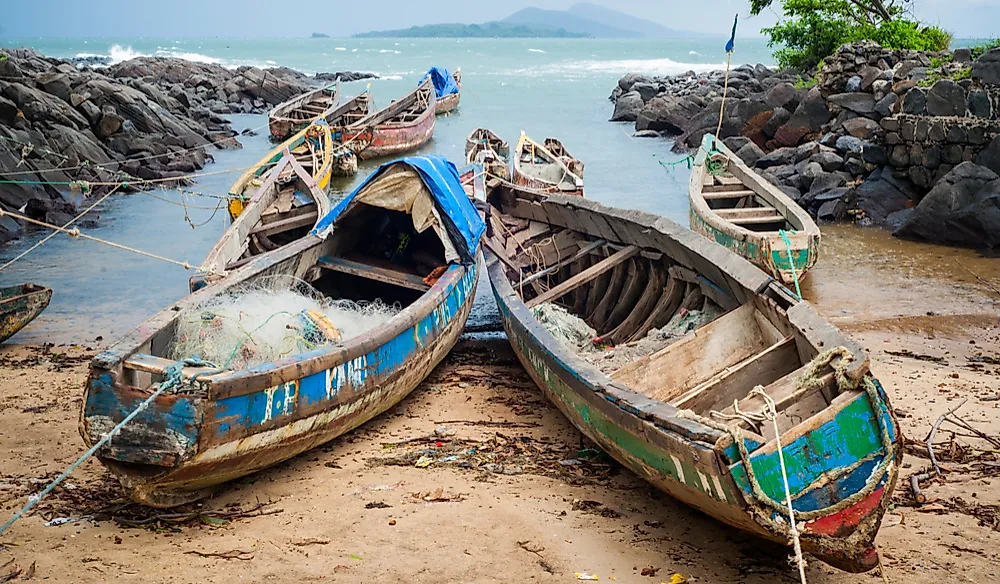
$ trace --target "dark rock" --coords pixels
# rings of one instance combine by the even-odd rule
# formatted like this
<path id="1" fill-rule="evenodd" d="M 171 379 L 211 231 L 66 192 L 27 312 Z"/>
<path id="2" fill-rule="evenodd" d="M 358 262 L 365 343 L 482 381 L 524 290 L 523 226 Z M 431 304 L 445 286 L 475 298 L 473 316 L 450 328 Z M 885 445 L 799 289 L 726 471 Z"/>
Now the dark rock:
<path id="1" fill-rule="evenodd" d="M 860 91 L 871 91 L 875 81 L 881 79 L 883 71 L 877 67 L 866 66 L 860 71 L 861 75 Z"/>
<path id="2" fill-rule="evenodd" d="M 947 127 L 943 121 L 938 120 L 931 123 L 928 133 L 928 138 L 934 142 L 944 142 L 947 136 Z"/>
<path id="3" fill-rule="evenodd" d="M 70 102 L 71 87 L 69 77 L 62 73 L 51 71 L 40 74 L 34 79 L 37 86 L 47 93 L 53 95 L 66 102 Z"/>
<path id="4" fill-rule="evenodd" d="M 784 82 L 776 84 L 767 90 L 764 94 L 764 101 L 768 108 L 772 109 L 781 108 L 790 109 L 794 110 L 797 104 L 789 106 L 798 98 L 798 92 L 791 83 Z"/>
<path id="5" fill-rule="evenodd" d="M 738 150 L 751 141 L 743 136 L 733 136 L 724 139 L 723 142 L 727 148 L 734 152 Z"/>
<path id="6" fill-rule="evenodd" d="M 876 169 L 863 183 L 856 188 L 857 206 L 874 225 L 881 225 L 890 214 L 908 207 L 917 197 L 916 192 L 907 180 L 902 180 L 894 176 L 891 170 L 887 168 Z"/>
<path id="7" fill-rule="evenodd" d="M 778 166 L 794 164 L 796 149 L 789 147 L 783 147 L 766 154 L 758 159 L 756 166 L 763 169 Z"/>
<path id="8" fill-rule="evenodd" d="M 122 126 L 124 119 L 115 112 L 113 110 L 102 114 L 101 119 L 94 129 L 98 137 L 102 139 L 107 138 L 119 130 Z"/>
<path id="9" fill-rule="evenodd" d="M 908 177 L 913 184 L 919 188 L 926 189 L 930 187 L 932 179 L 931 171 L 921 166 L 910 166 L 907 171 Z"/>
<path id="10" fill-rule="evenodd" d="M 845 159 L 843 172 L 851 177 L 862 176 L 872 170 L 871 165 L 867 165 L 859 157 L 850 157 Z"/>
<path id="11" fill-rule="evenodd" d="M 918 87 L 914 87 L 903 95 L 901 109 L 903 113 L 919 115 L 924 113 L 926 104 L 926 97 L 924 91 Z"/>
<path id="12" fill-rule="evenodd" d="M 941 79 L 935 83 L 926 95 L 926 114 L 934 116 L 964 116 L 967 108 L 967 94 L 963 88 L 950 79 Z"/>
<path id="13" fill-rule="evenodd" d="M 688 97 L 680 98 L 668 95 L 661 95 L 654 98 L 644 105 L 637 115 L 636 124 L 636 130 L 653 130 L 678 134 L 684 133 L 690 129 L 693 119 L 699 115 L 705 108 L 697 102 Z"/>
<path id="14" fill-rule="evenodd" d="M 898 132 L 887 132 L 885 136 L 885 143 L 888 145 L 894 145 L 899 144 L 903 142 L 902 138 Z"/>
<path id="15" fill-rule="evenodd" d="M 833 132 L 828 132 L 821 137 L 819 141 L 821 145 L 830 148 L 834 148 L 836 141 L 839 136 Z"/>
<path id="16" fill-rule="evenodd" d="M 827 98 L 829 102 L 856 113 L 863 114 L 869 114 L 874 112 L 875 100 L 873 94 L 863 93 L 843 93 L 831 95 Z"/>
<path id="17" fill-rule="evenodd" d="M 827 123 L 832 116 L 821 94 L 817 88 L 813 88 L 804 97 L 787 123 L 777 130 L 774 137 L 776 141 L 786 146 L 797 145 L 804 135 L 820 132 L 823 125 Z"/>
<path id="18" fill-rule="evenodd" d="M 883 117 L 890 116 L 892 113 L 895 106 L 899 99 L 897 94 L 890 92 L 875 103 L 874 109 L 875 113 Z"/>
<path id="19" fill-rule="evenodd" d="M 990 143 L 989 146 L 981 151 L 976 158 L 976 164 L 987 168 L 996 173 L 1000 173 L 1000 136 L 996 136 Z"/>
<path id="20" fill-rule="evenodd" d="M 378 75 L 374 73 L 368 72 L 341 71 L 333 73 L 317 73 L 314 78 L 316 81 L 333 82 L 337 81 L 342 82 L 352 82 L 369 79 L 379 79 Z"/>
<path id="21" fill-rule="evenodd" d="M 635 92 L 630 92 L 624 94 L 618 98 L 615 104 L 614 112 L 610 121 L 628 121 L 632 122 L 636 121 L 640 111 L 642 110 L 644 104 L 643 100 L 639 94 Z"/>
<path id="22" fill-rule="evenodd" d="M 862 87 L 862 77 L 856 75 L 849 78 L 846 83 L 845 88 L 845 92 L 857 92 L 861 91 Z"/>
<path id="23" fill-rule="evenodd" d="M 970 144 L 977 145 L 981 145 L 987 143 L 987 135 L 985 129 L 981 126 L 973 126 L 968 129 L 967 138 Z"/>
<path id="24" fill-rule="evenodd" d="M 917 60 L 908 60 L 901 63 L 894 73 L 894 79 L 901 80 L 909 79 L 911 71 L 920 67 L 921 67 L 921 62 Z"/>
<path id="25" fill-rule="evenodd" d="M 896 94 L 901 96 L 906 94 L 909 90 L 917 86 L 916 81 L 906 80 L 896 82 L 892 86 L 892 92 Z"/>
<path id="26" fill-rule="evenodd" d="M 737 156 L 745 162 L 749 166 L 753 166 L 764 154 L 763 150 L 752 141 L 749 141 L 736 152 Z"/>
<path id="27" fill-rule="evenodd" d="M 782 107 L 778 107 L 773 110 L 771 115 L 763 125 L 761 129 L 762 129 L 763 134 L 769 138 L 773 138 L 779 128 L 788 122 L 792 114 L 787 110 Z"/>
<path id="28" fill-rule="evenodd" d="M 963 157 L 962 147 L 956 144 L 947 144 L 942 149 L 942 162 L 950 164 L 957 164 L 962 162 L 962 155 Z"/>
<path id="29" fill-rule="evenodd" d="M 909 163 L 909 149 L 904 145 L 897 145 L 892 148 L 889 157 L 889 161 L 892 166 L 899 167 L 906 167 Z"/>
<path id="30" fill-rule="evenodd" d="M 935 243 L 979 248 L 1000 246 L 1000 177 L 990 169 L 964 161 L 941 179 L 894 232 L 896 236 L 927 241 Z"/>
<path id="31" fill-rule="evenodd" d="M 863 141 L 859 138 L 852 136 L 841 136 L 836 142 L 836 148 L 839 152 L 854 154 L 861 154 L 863 146 Z"/>
<path id="32" fill-rule="evenodd" d="M 656 84 L 648 82 L 636 82 L 632 87 L 630 92 L 637 92 L 641 97 L 643 102 L 647 102 L 657 95 L 659 92 L 659 86 Z"/>
<path id="33" fill-rule="evenodd" d="M 941 165 L 941 148 L 937 145 L 932 145 L 925 149 L 924 148 L 920 164 L 929 169 L 933 170 L 937 168 Z"/>
<path id="34" fill-rule="evenodd" d="M 824 202 L 817 211 L 817 217 L 819 220 L 830 221 L 842 221 L 846 216 L 847 206 L 843 201 L 839 199 Z"/>
<path id="35" fill-rule="evenodd" d="M 809 158 L 820 151 L 820 146 L 818 142 L 812 141 L 813 142 L 808 142 L 798 146 L 795 150 L 795 162 L 800 162 Z"/>
<path id="36" fill-rule="evenodd" d="M 806 163 L 801 173 L 802 181 L 803 186 L 808 190 L 814 180 L 819 177 L 830 174 L 823 170 L 819 164 L 815 162 L 806 162 Z"/>
<path id="37" fill-rule="evenodd" d="M 841 168 L 843 161 L 842 157 L 836 153 L 828 150 L 823 150 L 811 156 L 810 160 L 819 164 L 825 172 L 832 172 Z"/>
<path id="38" fill-rule="evenodd" d="M 839 174 L 835 173 L 830 173 L 821 171 L 814 176 L 809 185 L 809 191 L 806 198 L 811 201 L 817 201 L 828 200 L 834 198 L 839 198 L 839 194 L 829 194 L 831 190 L 843 187 L 847 182 L 845 178 Z"/>
<path id="39" fill-rule="evenodd" d="M 859 117 L 845 121 L 843 127 L 850 135 L 865 140 L 871 139 L 878 131 L 881 127 L 874 121 L 863 117 Z"/>
<path id="40" fill-rule="evenodd" d="M 916 121 L 914 132 L 914 139 L 917 141 L 925 141 L 929 135 L 930 124 L 927 119 L 921 118 Z"/>
<path id="41" fill-rule="evenodd" d="M 962 48 L 958 48 L 953 51 L 953 62 L 958 63 L 966 63 L 971 61 L 971 49 L 964 47 Z"/>
<path id="42" fill-rule="evenodd" d="M 915 124 L 913 120 L 905 119 L 900 122 L 900 128 L 899 133 L 903 141 L 908 142 L 914 141 L 915 137 Z"/>
<path id="43" fill-rule="evenodd" d="M 651 82 L 652 80 L 647 76 L 635 73 L 628 73 L 619 79 L 618 85 L 624 93 L 630 91 L 633 85 L 638 82 Z"/>
<path id="44" fill-rule="evenodd" d="M 948 142 L 955 143 L 965 143 L 967 139 L 967 131 L 961 126 L 956 124 L 948 127 L 946 138 Z"/>
<path id="45" fill-rule="evenodd" d="M 986 91 L 976 89 L 969 92 L 967 105 L 969 112 L 972 116 L 983 118 L 992 118 L 992 105 L 989 96 Z"/>
<path id="46" fill-rule="evenodd" d="M 883 118 L 880 123 L 881 127 L 888 132 L 898 132 L 900 127 L 899 119 L 895 118 Z"/>
<path id="47" fill-rule="evenodd" d="M 890 163 L 886 148 L 880 144 L 876 143 L 864 143 L 862 150 L 862 161 L 875 165 L 882 166 Z"/>
<path id="48" fill-rule="evenodd" d="M 1000 84 L 1000 48 L 993 48 L 982 55 L 972 64 L 972 77 L 988 84 Z"/>

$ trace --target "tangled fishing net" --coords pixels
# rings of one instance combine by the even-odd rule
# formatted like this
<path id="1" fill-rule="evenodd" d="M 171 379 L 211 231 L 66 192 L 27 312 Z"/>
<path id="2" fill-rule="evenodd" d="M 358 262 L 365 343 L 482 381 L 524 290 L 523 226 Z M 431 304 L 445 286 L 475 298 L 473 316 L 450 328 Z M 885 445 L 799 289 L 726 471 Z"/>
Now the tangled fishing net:
<path id="1" fill-rule="evenodd" d="M 370 302 L 328 298 L 304 281 L 286 277 L 274 277 L 211 299 L 196 309 L 188 312 L 179 318 L 169 357 L 177 360 L 196 356 L 223 369 L 241 370 L 320 347 L 339 344 L 364 333 L 388 321 L 401 309 L 399 305 L 387 305 L 377 299 Z"/>
<path id="2" fill-rule="evenodd" d="M 557 339 L 565 343 L 578 352 L 586 352 L 599 350 L 592 344 L 597 332 L 584 321 L 561 306 L 553 303 L 545 303 L 537 306 L 532 309 L 535 317 L 544 328 Z"/>

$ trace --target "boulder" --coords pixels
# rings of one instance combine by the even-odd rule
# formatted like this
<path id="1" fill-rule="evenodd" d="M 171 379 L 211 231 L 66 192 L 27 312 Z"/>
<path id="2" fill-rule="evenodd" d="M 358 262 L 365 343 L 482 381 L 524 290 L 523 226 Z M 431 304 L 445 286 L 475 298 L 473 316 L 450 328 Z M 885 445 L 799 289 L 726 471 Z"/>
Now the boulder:
<path id="1" fill-rule="evenodd" d="M 909 90 L 913 88 L 917 85 L 915 81 L 906 80 L 895 82 L 892 86 L 892 92 L 897 94 L 901 96 L 906 94 Z"/>
<path id="2" fill-rule="evenodd" d="M 101 119 L 94 129 L 95 133 L 102 139 L 107 138 L 119 130 L 122 126 L 124 119 L 114 111 L 103 112 Z"/>
<path id="3" fill-rule="evenodd" d="M 946 174 L 920 202 L 894 233 L 898 237 L 916 239 L 935 243 L 979 248 L 1000 246 L 1000 177 L 990 169 L 968 162 L 963 162 Z"/>
<path id="4" fill-rule="evenodd" d="M 777 166 L 790 165 L 795 163 L 795 156 L 796 152 L 795 148 L 787 147 L 783 147 L 766 154 L 759 158 L 756 163 L 756 167 L 763 169 Z"/>
<path id="5" fill-rule="evenodd" d="M 863 211 L 868 222 L 875 225 L 882 225 L 888 216 L 909 206 L 918 198 L 916 192 L 906 179 L 897 178 L 889 168 L 881 168 L 875 170 L 868 178 L 855 189 L 857 199 L 856 206 Z"/>
<path id="6" fill-rule="evenodd" d="M 65 74 L 53 71 L 39 74 L 35 79 L 36 85 L 44 91 L 66 102 L 70 102 L 71 92 L 71 87 L 69 77 Z"/>
<path id="7" fill-rule="evenodd" d="M 961 47 L 963 48 L 958 48 L 953 51 L 953 56 L 952 61 L 956 63 L 967 63 L 971 61 L 971 49 L 966 47 Z"/>
<path id="8" fill-rule="evenodd" d="M 762 149 L 753 142 L 749 141 L 735 153 L 735 154 L 749 166 L 754 166 L 761 157 L 765 155 Z"/>
<path id="9" fill-rule="evenodd" d="M 614 112 L 610 121 L 626 121 L 635 122 L 644 104 L 643 100 L 638 92 L 629 92 L 620 96 L 615 103 Z"/>
<path id="10" fill-rule="evenodd" d="M 841 221 L 846 217 L 847 205 L 840 197 L 823 202 L 819 207 L 816 213 L 817 219 L 824 221 Z"/>
<path id="11" fill-rule="evenodd" d="M 973 63 L 971 75 L 975 79 L 979 79 L 982 83 L 991 84 L 1000 84 L 1000 48 L 993 48 L 982 55 Z"/>
<path id="12" fill-rule="evenodd" d="M 843 158 L 835 152 L 828 150 L 823 150 L 811 156 L 810 160 L 819 164 L 825 172 L 832 172 L 840 169 L 843 163 Z"/>
<path id="13" fill-rule="evenodd" d="M 887 150 L 882 144 L 868 142 L 862 145 L 862 161 L 868 163 L 878 166 L 883 166 L 889 164 L 889 158 Z"/>
<path id="14" fill-rule="evenodd" d="M 689 97 L 678 97 L 667 95 L 661 95 L 652 99 L 644 105 L 636 117 L 636 131 L 649 130 L 679 134 L 686 132 L 691 126 L 691 121 L 705 108 L 697 102 Z"/>
<path id="15" fill-rule="evenodd" d="M 797 105 L 798 92 L 791 83 L 784 82 L 774 85 L 765 92 L 763 97 L 765 103 L 769 109 L 783 108 L 794 110 Z"/>
<path id="16" fill-rule="evenodd" d="M 969 113 L 973 116 L 988 119 L 992 117 L 993 111 L 991 101 L 987 92 L 979 89 L 969 91 L 968 96 L 967 105 Z"/>
<path id="17" fill-rule="evenodd" d="M 874 112 L 875 100 L 873 94 L 865 93 L 852 92 L 850 93 L 843 93 L 831 95 L 827 98 L 830 103 L 837 105 L 843 108 L 859 114 L 870 114 Z"/>
<path id="18" fill-rule="evenodd" d="M 792 115 L 789 111 L 782 107 L 777 107 L 772 112 L 770 116 L 766 121 L 761 128 L 763 134 L 770 139 L 774 137 L 778 129 L 788 122 Z"/>
<path id="19" fill-rule="evenodd" d="M 899 99 L 899 97 L 896 93 L 890 92 L 875 103 L 874 110 L 876 114 L 882 117 L 890 116 L 893 112 L 895 106 Z"/>
<path id="20" fill-rule="evenodd" d="M 820 151 L 820 146 L 818 142 L 815 141 L 812 141 L 802 144 L 795 148 L 795 162 L 799 162 L 808 159 Z"/>
<path id="21" fill-rule="evenodd" d="M 843 123 L 843 128 L 852 136 L 865 140 L 871 139 L 880 129 L 879 124 L 869 118 L 859 117 L 848 120 Z"/>
<path id="22" fill-rule="evenodd" d="M 734 152 L 738 151 L 741 148 L 751 141 L 743 136 L 732 136 L 724 139 L 723 142 L 727 148 Z"/>
<path id="23" fill-rule="evenodd" d="M 639 94 L 643 102 L 647 102 L 657 95 L 659 92 L 659 85 L 649 82 L 641 81 L 633 84 L 631 88 L 630 92 L 635 92 Z"/>
<path id="24" fill-rule="evenodd" d="M 624 93 L 630 91 L 633 85 L 638 82 L 651 82 L 652 80 L 647 76 L 635 73 L 628 73 L 618 80 L 618 85 Z"/>
<path id="25" fill-rule="evenodd" d="M 978 154 L 975 160 L 976 164 L 990 169 L 992 172 L 1000 174 L 1000 136 L 996 136 L 989 145 Z"/>
<path id="26" fill-rule="evenodd" d="M 852 136 L 843 136 L 838 138 L 835 146 L 838 151 L 847 154 L 861 154 L 863 147 L 863 141 L 859 138 Z"/>
<path id="27" fill-rule="evenodd" d="M 848 79 L 845 85 L 845 92 L 860 92 L 862 89 L 862 76 L 855 75 Z"/>
<path id="28" fill-rule="evenodd" d="M 832 116 L 822 95 L 817 88 L 813 88 L 804 97 L 786 124 L 776 130 L 774 139 L 784 146 L 796 145 L 806 135 L 820 132 L 823 125 L 827 123 Z"/>
<path id="29" fill-rule="evenodd" d="M 918 87 L 913 87 L 903 95 L 901 106 L 901 112 L 909 114 L 919 115 L 925 113 L 926 101 L 925 91 Z"/>
<path id="30" fill-rule="evenodd" d="M 964 116 L 967 108 L 967 93 L 963 88 L 950 79 L 941 79 L 935 83 L 926 95 L 925 109 L 928 115 L 937 116 Z"/>

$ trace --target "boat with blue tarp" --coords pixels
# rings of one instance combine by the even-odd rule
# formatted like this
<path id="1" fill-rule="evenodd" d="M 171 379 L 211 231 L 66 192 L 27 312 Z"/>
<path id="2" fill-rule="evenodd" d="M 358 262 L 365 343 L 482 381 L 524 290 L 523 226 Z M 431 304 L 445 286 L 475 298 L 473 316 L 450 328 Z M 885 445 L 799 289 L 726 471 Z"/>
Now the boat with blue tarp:
<path id="1" fill-rule="evenodd" d="M 203 498 L 222 483 L 264 469 L 328 441 L 364 423 L 398 403 L 444 358 L 461 334 L 473 302 L 479 271 L 479 243 L 486 226 L 463 191 L 455 166 L 442 157 L 430 156 L 404 159 L 385 164 L 324 216 L 309 235 L 237 268 L 220 281 L 187 296 L 145 322 L 93 360 L 85 391 L 80 429 L 85 442 L 92 446 L 149 398 L 153 401 L 96 453 L 101 462 L 117 475 L 134 500 L 151 506 L 168 507 Z M 390 319 L 354 337 L 318 343 L 275 360 L 241 369 L 172 353 L 183 319 L 208 318 L 200 309 L 216 300 L 280 277 L 308 286 L 326 298 L 364 303 L 379 301 L 398 310 Z"/>
<path id="2" fill-rule="evenodd" d="M 453 74 L 444 68 L 432 67 L 425 75 L 422 80 L 430 77 L 434 86 L 436 94 L 436 114 L 451 112 L 459 106 L 461 93 L 462 79 L 461 69 L 456 69 Z"/>

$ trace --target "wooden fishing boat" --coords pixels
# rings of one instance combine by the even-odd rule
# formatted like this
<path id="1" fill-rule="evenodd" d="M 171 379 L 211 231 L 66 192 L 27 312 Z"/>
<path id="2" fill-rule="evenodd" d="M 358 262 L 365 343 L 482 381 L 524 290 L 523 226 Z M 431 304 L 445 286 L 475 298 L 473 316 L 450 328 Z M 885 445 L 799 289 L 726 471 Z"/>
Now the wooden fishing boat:
<path id="1" fill-rule="evenodd" d="M 372 101 L 370 92 L 366 90 L 345 102 L 327 117 L 335 142 L 344 146 L 342 137 L 345 128 L 364 118 L 372 113 Z M 331 175 L 338 177 L 356 176 L 358 169 L 358 158 L 354 151 L 349 146 L 338 149 Z"/>
<path id="2" fill-rule="evenodd" d="M 0 287 L 0 343 L 4 342 L 22 329 L 36 318 L 49 304 L 52 294 L 52 289 L 31 283 L 2 287 Z"/>
<path id="3" fill-rule="evenodd" d="M 269 128 L 273 139 L 277 141 L 284 141 L 318 119 L 326 119 L 330 121 L 329 117 L 337 109 L 340 97 L 339 90 L 339 85 L 335 84 L 320 88 L 304 93 L 274 107 L 269 114 Z"/>
<path id="4" fill-rule="evenodd" d="M 435 91 L 430 77 L 426 77 L 415 90 L 381 110 L 373 113 L 345 128 L 341 132 L 341 142 L 347 145 L 364 160 L 399 155 L 419 147 L 429 141 L 433 134 L 435 122 Z"/>
<path id="5" fill-rule="evenodd" d="M 191 278 L 190 286 L 193 291 L 220 279 L 228 272 L 250 262 L 253 258 L 277 250 L 309 235 L 316 225 L 331 209 L 327 195 L 288 150 L 265 177 L 264 182 L 244 204 L 244 208 L 208 254 L 198 273 Z"/>
<path id="6" fill-rule="evenodd" d="M 674 498 L 734 527 L 780 543 L 790 542 L 787 501 L 790 497 L 803 549 L 837 568 L 855 572 L 870 570 L 878 562 L 873 540 L 893 492 L 902 453 L 900 432 L 885 391 L 871 374 L 866 352 L 762 271 L 726 249 L 663 218 L 641 212 L 614 209 L 579 197 L 544 196 L 503 186 L 489 192 L 486 264 L 508 340 L 532 378 L 577 428 L 624 465 Z M 778 428 L 765 418 L 773 403 Z"/>
<path id="7" fill-rule="evenodd" d="M 817 261 L 820 247 L 820 230 L 808 213 L 782 191 L 754 172 L 723 144 L 711 135 L 706 135 L 695 159 L 689 186 L 691 229 L 741 255 L 787 285 L 796 284 Z"/>
<path id="8" fill-rule="evenodd" d="M 569 155 L 564 146 L 555 138 L 547 138 L 544 145 L 540 145 L 522 133 L 516 148 L 512 169 L 512 182 L 519 185 L 541 192 L 583 196 L 583 163 Z M 549 149 L 549 146 L 556 147 L 555 151 Z"/>
<path id="9" fill-rule="evenodd" d="M 478 273 L 478 246 L 485 226 L 461 188 L 455 166 L 439 156 L 402 159 L 383 166 L 327 215 L 312 234 L 238 268 L 214 286 L 204 287 L 154 316 L 93 360 L 85 391 L 80 430 L 86 444 L 93 445 L 147 399 L 152 402 L 95 454 L 121 481 L 136 501 L 158 507 L 174 506 L 206 496 L 219 484 L 273 465 L 326 442 L 362 424 L 398 403 L 439 363 L 460 336 L 474 299 Z M 400 304 L 403 309 L 383 324 L 360 335 L 243 370 L 205 367 L 169 354 L 181 318 L 205 318 L 198 308 L 213 298 L 283 276 L 308 283 L 327 297 Z"/>
<path id="10" fill-rule="evenodd" d="M 334 144 L 330 127 L 325 120 L 318 120 L 273 150 L 237 179 L 230 189 L 228 195 L 229 201 L 228 208 L 232 221 L 241 214 L 253 197 L 255 192 L 265 184 L 267 175 L 288 152 L 294 159 L 312 178 L 314 183 L 320 190 L 325 191 L 329 185 L 336 157 L 348 155 L 346 149 Z"/>
<path id="11" fill-rule="evenodd" d="M 508 143 L 488 129 L 480 128 L 475 130 L 467 137 L 465 149 L 466 163 L 470 164 L 477 163 L 481 164 L 486 173 L 492 177 L 504 180 L 509 180 L 509 148 Z"/>
<path id="12" fill-rule="evenodd" d="M 436 99 L 436 114 L 441 114 L 450 112 L 458 108 L 460 102 L 462 81 L 461 69 L 459 68 L 451 75 L 455 83 L 458 88 L 458 92 L 442 95 L 438 95 Z"/>

